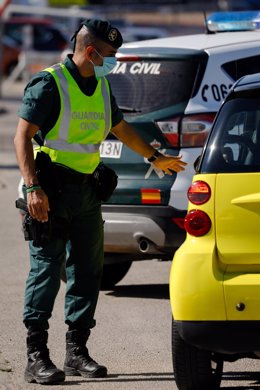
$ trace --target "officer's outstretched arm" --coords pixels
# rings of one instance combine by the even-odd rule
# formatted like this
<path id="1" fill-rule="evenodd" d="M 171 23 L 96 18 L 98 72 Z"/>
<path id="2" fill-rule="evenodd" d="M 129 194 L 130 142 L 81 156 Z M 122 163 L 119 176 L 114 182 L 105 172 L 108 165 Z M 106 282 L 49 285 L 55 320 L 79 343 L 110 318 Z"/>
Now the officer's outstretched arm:
<path id="1" fill-rule="evenodd" d="M 153 156 L 156 150 L 150 145 L 145 142 L 139 135 L 134 128 L 134 127 L 124 120 L 123 120 L 111 129 L 111 131 L 116 137 L 133 150 L 144 157 L 149 158 Z M 153 163 L 157 168 L 162 170 L 166 173 L 170 175 L 172 174 L 171 170 L 178 172 L 184 170 L 187 164 L 181 160 L 181 156 L 177 156 L 165 155 L 160 154 Z"/>

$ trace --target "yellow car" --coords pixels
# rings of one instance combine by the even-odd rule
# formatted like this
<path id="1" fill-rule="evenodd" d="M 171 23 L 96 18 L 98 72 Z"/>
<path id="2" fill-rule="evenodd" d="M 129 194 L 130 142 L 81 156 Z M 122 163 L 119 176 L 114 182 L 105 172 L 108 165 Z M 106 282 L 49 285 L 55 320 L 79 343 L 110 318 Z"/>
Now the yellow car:
<path id="1" fill-rule="evenodd" d="M 203 151 L 196 163 L 196 172 L 188 192 L 189 207 L 185 220 L 186 240 L 174 255 L 170 277 L 170 298 L 173 317 L 172 340 L 172 353 L 175 378 L 179 390 L 219 390 L 222 374 L 224 361 L 234 361 L 243 357 L 260 358 L 260 73 L 243 77 L 234 85 L 219 111 Z"/>

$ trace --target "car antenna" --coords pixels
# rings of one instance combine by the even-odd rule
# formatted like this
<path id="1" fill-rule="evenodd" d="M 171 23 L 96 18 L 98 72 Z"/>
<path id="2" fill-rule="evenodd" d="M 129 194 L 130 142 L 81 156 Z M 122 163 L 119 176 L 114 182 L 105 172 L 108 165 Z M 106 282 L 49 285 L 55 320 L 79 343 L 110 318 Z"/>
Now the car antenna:
<path id="1" fill-rule="evenodd" d="M 203 12 L 204 19 L 204 23 L 206 31 L 206 34 L 213 34 L 216 33 L 212 31 L 208 28 L 207 17 L 205 9 Z"/>

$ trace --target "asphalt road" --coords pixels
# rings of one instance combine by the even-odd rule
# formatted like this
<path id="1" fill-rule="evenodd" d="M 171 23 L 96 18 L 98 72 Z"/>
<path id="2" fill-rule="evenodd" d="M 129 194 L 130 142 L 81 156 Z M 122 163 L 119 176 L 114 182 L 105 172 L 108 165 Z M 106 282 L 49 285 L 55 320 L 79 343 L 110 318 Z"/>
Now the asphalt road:
<path id="1" fill-rule="evenodd" d="M 109 374 L 108 378 L 104 380 L 87 380 L 79 378 L 69 378 L 65 384 L 68 389 L 86 385 L 88 389 L 171 389 L 174 384 L 171 362 L 170 349 L 170 334 L 171 314 L 168 296 L 168 279 L 170 264 L 153 261 L 135 264 L 123 282 L 113 291 L 101 292 L 100 299 L 96 314 L 97 326 L 93 331 L 90 339 L 89 348 L 94 358 L 108 366 Z M 1 217 L 0 234 L 1 261 L 0 288 L 0 389 L 37 389 L 40 385 L 28 385 L 23 382 L 23 373 L 25 362 L 25 331 L 22 321 L 22 311 L 24 284 L 28 269 L 28 253 L 26 243 L 23 241 L 18 214 L 14 207 L 14 203 L 19 173 L 15 168 L 0 169 L 0 192 L 1 196 L 0 213 Z M 57 300 L 53 316 L 50 322 L 49 345 L 52 357 L 56 364 L 61 367 L 63 363 L 65 346 L 64 337 L 66 330 L 63 320 L 63 298 L 66 286 L 62 284 Z M 59 389 L 65 386 L 52 386 Z M 13 371 L 7 373 L 8 368 Z"/>
<path id="2" fill-rule="evenodd" d="M 51 386 L 53 390 L 62 388 L 73 389 L 79 388 L 92 390 L 176 390 L 171 359 L 171 313 L 168 292 L 168 282 L 171 263 L 154 261 L 135 262 L 127 275 L 114 290 L 101 292 L 96 314 L 97 326 L 92 332 L 89 343 L 89 350 L 93 357 L 101 363 L 107 365 L 109 374 L 106 379 L 87 380 L 80 377 L 69 377 L 63 385 Z M 17 184 L 20 177 L 12 145 L 12 140 L 17 120 L 17 113 L 23 85 L 19 84 L 4 90 L 4 96 L 0 102 L 0 149 L 0 326 L 0 390 L 30 390 L 39 389 L 40 385 L 24 383 L 23 373 L 26 362 L 25 340 L 26 332 L 22 322 L 22 313 L 24 285 L 28 269 L 28 254 L 27 245 L 23 240 L 18 213 L 14 206 L 17 190 Z M 233 363 L 225 364 L 221 389 L 234 389 L 245 390 L 260 389 L 260 361 L 246 359 Z M 63 320 L 63 299 L 66 285 L 61 284 L 52 319 L 50 320 L 49 345 L 52 357 L 57 366 L 62 367 L 64 359 L 66 327 Z"/>

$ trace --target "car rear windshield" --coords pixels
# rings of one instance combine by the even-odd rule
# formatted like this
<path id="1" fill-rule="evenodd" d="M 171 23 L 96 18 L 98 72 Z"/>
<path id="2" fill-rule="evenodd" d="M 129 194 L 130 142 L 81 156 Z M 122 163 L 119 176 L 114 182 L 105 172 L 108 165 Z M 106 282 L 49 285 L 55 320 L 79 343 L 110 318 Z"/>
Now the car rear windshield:
<path id="1" fill-rule="evenodd" d="M 260 109 L 259 90 L 255 92 L 247 92 L 240 94 L 241 97 L 226 102 L 219 114 L 208 141 L 206 145 L 200 171 L 205 173 L 240 172 L 260 172 Z"/>
<path id="2" fill-rule="evenodd" d="M 113 72 L 108 77 L 113 93 L 116 98 L 118 106 L 122 109 L 123 112 L 129 115 L 143 115 L 175 105 L 183 106 L 196 92 L 203 66 L 200 60 L 189 56 L 189 59 L 184 59 L 168 61 L 149 60 L 141 61 L 118 62 L 117 66 Z"/>
<path id="3" fill-rule="evenodd" d="M 260 55 L 255 55 L 257 56 L 252 56 L 240 59 L 236 59 L 226 63 L 222 65 L 223 70 L 235 81 L 244 76 L 248 74 L 252 74 L 260 72 Z"/>

